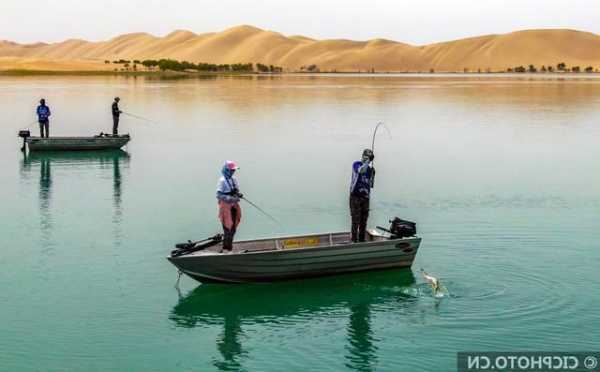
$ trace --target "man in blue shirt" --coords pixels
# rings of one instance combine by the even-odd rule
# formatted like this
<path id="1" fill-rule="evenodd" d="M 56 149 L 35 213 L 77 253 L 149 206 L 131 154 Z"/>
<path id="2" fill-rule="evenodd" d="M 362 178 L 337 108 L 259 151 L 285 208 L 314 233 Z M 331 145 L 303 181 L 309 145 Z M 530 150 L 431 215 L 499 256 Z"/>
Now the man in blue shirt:
<path id="1" fill-rule="evenodd" d="M 42 98 L 40 101 L 40 105 L 37 108 L 36 112 L 38 116 L 38 120 L 40 131 L 40 138 L 49 138 L 49 117 L 51 114 L 49 107 L 45 103 L 45 99 Z"/>
<path id="2" fill-rule="evenodd" d="M 350 200 L 349 200 L 352 224 L 351 229 L 351 238 L 353 242 L 365 242 L 366 228 L 369 211 L 370 191 L 374 184 L 375 170 L 371 163 L 375 158 L 371 149 L 364 149 L 362 156 L 362 160 L 353 162 L 352 169 L 352 179 L 350 189 Z"/>

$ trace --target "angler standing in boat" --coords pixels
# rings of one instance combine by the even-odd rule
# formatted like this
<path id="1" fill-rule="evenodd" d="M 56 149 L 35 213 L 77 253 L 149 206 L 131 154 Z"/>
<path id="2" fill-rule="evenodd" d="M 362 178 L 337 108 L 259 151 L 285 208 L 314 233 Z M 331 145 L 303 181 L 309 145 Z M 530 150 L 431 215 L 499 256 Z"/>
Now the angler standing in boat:
<path id="1" fill-rule="evenodd" d="M 50 107 L 46 106 L 45 99 L 42 98 L 39 103 L 41 104 L 37 108 L 36 112 L 38 116 L 38 120 L 40 131 L 40 138 L 49 138 L 49 118 L 51 115 Z"/>
<path id="2" fill-rule="evenodd" d="M 222 176 L 218 181 L 216 197 L 218 198 L 219 218 L 222 224 L 224 233 L 223 242 L 223 251 L 231 252 L 234 236 L 241 219 L 241 209 L 239 202 L 243 196 L 239 190 L 239 184 L 233 173 L 239 168 L 234 161 L 226 161 L 221 170 Z"/>
<path id="3" fill-rule="evenodd" d="M 119 108 L 118 104 L 121 98 L 117 97 L 116 96 L 112 105 L 113 128 L 112 134 L 114 135 L 118 135 L 118 127 L 119 123 L 120 115 L 122 112 Z"/>
<path id="4" fill-rule="evenodd" d="M 374 157 L 373 151 L 369 149 L 364 149 L 361 160 L 354 162 L 352 166 L 352 177 L 350 189 L 350 200 L 349 200 L 351 216 L 351 238 L 353 242 L 365 242 L 366 229 L 369 211 L 370 191 L 374 184 L 375 170 L 372 164 Z"/>

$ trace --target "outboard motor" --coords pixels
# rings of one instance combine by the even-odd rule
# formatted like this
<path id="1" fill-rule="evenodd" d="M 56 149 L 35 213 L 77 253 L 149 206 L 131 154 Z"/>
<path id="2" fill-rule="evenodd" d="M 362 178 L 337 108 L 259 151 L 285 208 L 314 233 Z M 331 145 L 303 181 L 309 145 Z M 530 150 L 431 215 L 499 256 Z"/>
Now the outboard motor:
<path id="1" fill-rule="evenodd" d="M 394 219 L 389 221 L 391 225 L 390 226 L 390 232 L 393 237 L 391 238 L 395 239 L 414 236 L 417 234 L 416 223 L 395 217 Z"/>
<path id="2" fill-rule="evenodd" d="M 401 238 L 414 236 L 417 234 L 416 223 L 395 217 L 394 219 L 390 220 L 390 228 L 388 229 L 378 226 L 376 227 L 379 229 L 387 232 L 391 234 L 390 239 L 401 239 Z"/>
<path id="3" fill-rule="evenodd" d="M 215 236 L 208 238 L 204 240 L 194 242 L 190 241 L 183 243 L 179 243 L 175 245 L 175 250 L 171 251 L 171 257 L 177 257 L 182 255 L 191 253 L 205 249 L 215 245 L 221 243 L 223 239 L 223 234 L 216 234 Z"/>
<path id="4" fill-rule="evenodd" d="M 23 145 L 21 149 L 21 151 L 25 151 L 26 147 L 26 142 L 27 138 L 31 137 L 31 134 L 29 130 L 20 130 L 18 134 L 19 137 L 23 138 Z"/>

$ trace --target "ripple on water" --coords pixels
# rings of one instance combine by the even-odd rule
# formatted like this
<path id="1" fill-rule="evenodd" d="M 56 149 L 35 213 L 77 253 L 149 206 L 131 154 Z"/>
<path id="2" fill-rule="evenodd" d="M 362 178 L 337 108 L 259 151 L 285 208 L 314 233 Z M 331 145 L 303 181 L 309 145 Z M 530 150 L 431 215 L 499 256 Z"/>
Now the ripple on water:
<path id="1" fill-rule="evenodd" d="M 455 327 L 476 327 L 484 325 L 501 324 L 508 324 L 515 326 L 531 323 L 542 324 L 555 322 L 555 325 L 563 321 L 565 316 L 579 310 L 572 290 L 566 286 L 565 282 L 560 280 L 548 273 L 543 274 L 538 270 L 515 264 L 505 265 L 499 264 L 490 268 L 485 275 L 476 275 L 464 277 L 459 281 L 448 278 L 441 278 L 441 282 L 448 290 L 448 296 L 444 296 L 450 311 L 444 313 L 443 320 L 447 325 Z M 432 297 L 432 291 L 428 284 L 419 284 L 405 289 L 404 296 L 416 298 Z"/>

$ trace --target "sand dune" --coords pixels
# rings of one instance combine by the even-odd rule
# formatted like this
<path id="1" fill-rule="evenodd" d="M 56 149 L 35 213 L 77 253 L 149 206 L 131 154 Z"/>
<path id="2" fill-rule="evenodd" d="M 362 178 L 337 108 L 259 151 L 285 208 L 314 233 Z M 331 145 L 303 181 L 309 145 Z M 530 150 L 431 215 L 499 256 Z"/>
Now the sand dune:
<path id="1" fill-rule="evenodd" d="M 480 70 L 504 71 L 509 67 L 532 64 L 536 66 L 549 65 L 565 62 L 568 66 L 593 67 L 600 70 L 600 35 L 572 30 L 528 30 L 499 35 L 489 35 L 421 46 L 416 46 L 384 39 L 377 39 L 366 41 L 338 40 L 317 40 L 297 35 L 288 37 L 276 32 L 268 31 L 250 26 L 238 26 L 216 33 L 197 34 L 184 30 L 178 30 L 163 37 L 158 37 L 145 33 L 137 33 L 122 35 L 104 42 L 88 42 L 83 40 L 73 39 L 58 43 L 19 44 L 8 41 L 0 41 L 0 70 L 12 69 L 53 70 L 111 70 L 118 66 L 111 64 L 104 64 L 104 60 L 126 59 L 131 60 L 170 58 L 195 62 L 223 63 L 256 62 L 281 66 L 290 71 L 299 70 L 302 66 L 315 65 L 322 71 L 365 71 L 369 70 L 394 72 L 434 70 L 438 72 L 473 71 Z"/>

